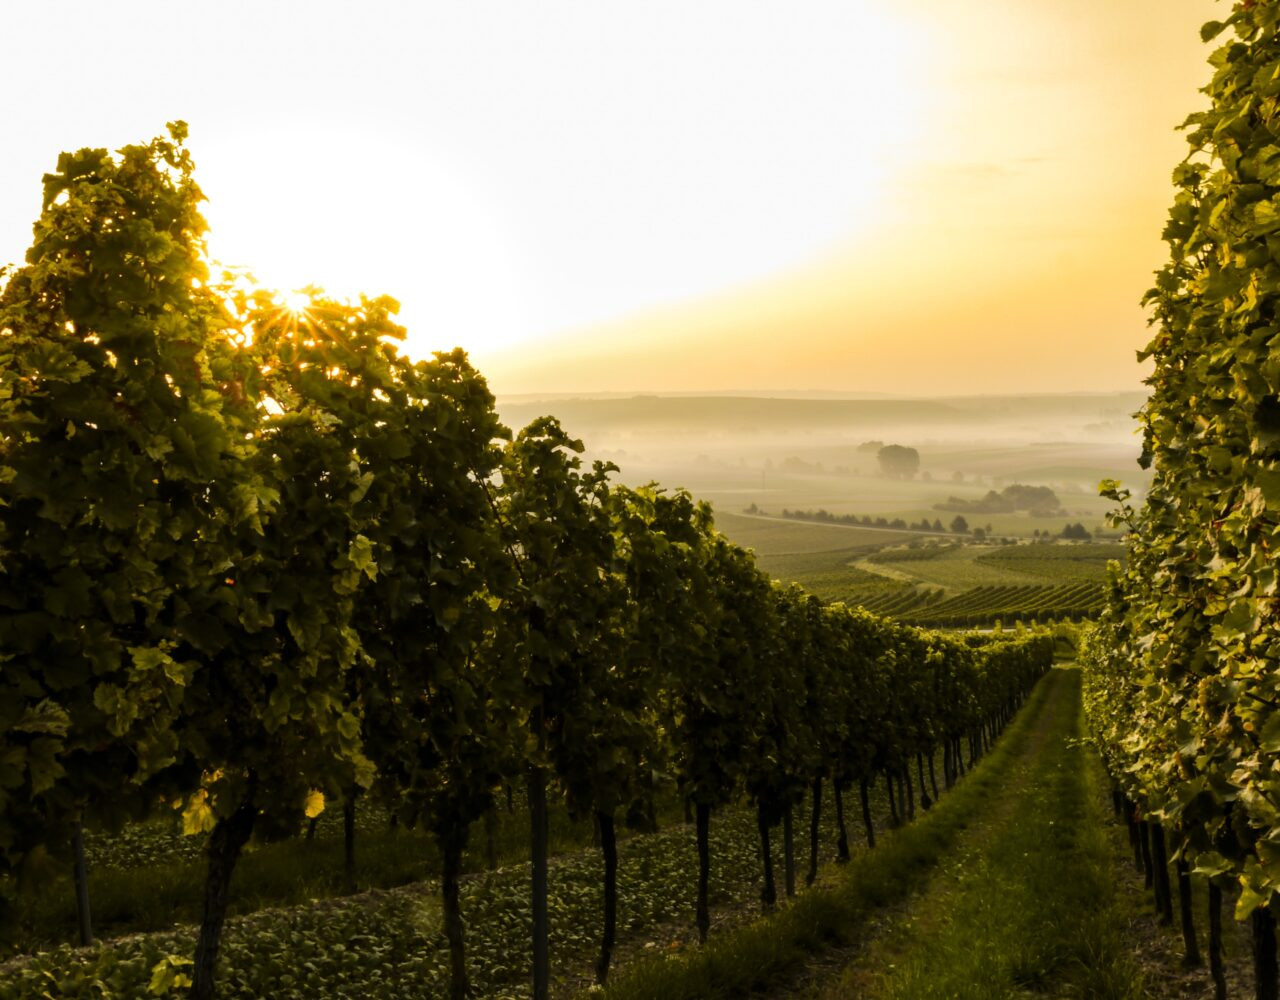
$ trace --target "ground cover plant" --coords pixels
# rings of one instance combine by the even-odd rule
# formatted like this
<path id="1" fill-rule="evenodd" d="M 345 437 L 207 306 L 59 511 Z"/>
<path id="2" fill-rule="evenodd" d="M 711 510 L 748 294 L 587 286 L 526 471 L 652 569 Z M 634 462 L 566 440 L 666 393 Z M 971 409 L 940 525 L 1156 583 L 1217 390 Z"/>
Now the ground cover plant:
<path id="1" fill-rule="evenodd" d="M 86 858 L 95 933 L 107 939 L 125 934 L 160 931 L 200 919 L 199 895 L 204 876 L 204 837 L 182 833 L 180 818 L 160 818 L 114 831 L 86 831 Z M 250 842 L 238 866 L 229 891 L 228 914 L 244 915 L 266 907 L 305 905 L 317 900 L 351 894 L 346 873 L 346 840 L 342 810 L 328 810 L 318 818 L 315 832 L 272 843 Z M 388 889 L 439 877 L 441 867 L 438 849 L 428 836 L 393 822 L 394 813 L 363 799 L 355 810 L 355 889 Z M 38 891 L 20 896 L 7 935 L 5 957 L 76 941 L 76 895 L 64 878 L 56 878 Z M 527 861 L 528 848 L 527 804 L 522 790 L 515 789 L 510 810 L 502 801 L 494 813 L 474 825 L 462 863 L 464 872 L 473 873 Z M 554 855 L 589 848 L 594 838 L 591 822 L 573 819 L 559 803 L 549 813 L 549 849 Z M 656 818 L 662 828 L 681 819 L 683 807 L 673 794 L 660 798 Z"/>
<path id="2" fill-rule="evenodd" d="M 221 989 L 229 996 L 299 995 L 421 997 L 438 995 L 448 981 L 448 952 L 439 903 L 430 885 L 415 885 L 389 892 L 372 892 L 315 904 L 247 913 L 228 922 L 224 956 L 226 982 Z M 619 933 L 622 938 L 647 940 L 665 952 L 692 947 L 697 861 L 695 827 L 680 822 L 678 812 L 659 834 L 630 837 L 620 844 L 619 887 Z M 181 955 L 193 939 L 192 927 L 157 934 L 133 935 L 84 950 L 65 946 L 4 966 L 6 978 L 0 997 L 38 996 L 47 990 L 54 997 L 100 996 L 96 983 L 104 983 L 119 996 L 144 995 L 157 964 L 168 970 L 169 955 Z M 472 986 L 483 996 L 527 996 L 525 946 L 532 926 L 525 896 L 530 875 L 528 862 L 514 857 L 494 871 L 480 871 L 462 881 L 462 906 L 474 916 Z M 558 972 L 587 964 L 595 950 L 604 860 L 590 845 L 590 823 L 577 824 L 578 841 L 551 864 L 551 954 Z M 759 913 L 760 873 L 756 811 L 741 804 L 729 807 L 711 831 L 711 847 L 717 859 L 708 895 L 714 913 Z M 834 858 L 840 833 L 835 815 L 828 809 L 819 824 L 823 858 Z M 881 834 L 890 828 L 890 808 L 882 786 L 873 787 L 870 806 Z M 340 850 L 324 857 L 336 874 L 341 868 Z M 289 845 L 308 864 L 318 863 L 299 845 Z M 514 853 L 527 856 L 527 838 Z M 421 834 L 413 840 L 430 845 Z"/>
<path id="3" fill-rule="evenodd" d="M 224 958 L 227 973 L 219 993 L 232 997 L 296 996 L 431 997 L 448 990 L 449 954 L 439 902 L 428 885 L 399 890 L 348 897 L 322 906 L 264 911 L 230 923 Z M 188 927 L 179 932 L 129 937 L 83 952 L 64 947 L 7 968 L 0 997 L 30 997 L 48 989 L 54 997 L 98 997 L 93 982 L 101 978 L 119 997 L 145 995 L 154 965 L 170 954 L 189 954 L 193 932 Z M 528 864 L 515 864 L 462 881 L 460 906 L 470 915 L 469 954 L 473 987 L 483 996 L 527 995 L 527 950 L 533 922 L 526 900 L 530 875 Z M 691 829 L 680 826 L 670 832 L 623 843 L 620 869 L 623 933 L 692 915 L 692 895 L 678 891 L 692 884 L 696 860 Z M 553 865 L 549 902 L 551 951 L 560 970 L 596 948 L 604 861 L 591 849 L 565 856 Z M 749 900 L 758 882 L 754 817 L 743 811 L 717 829 L 714 843 L 718 859 L 711 898 Z"/>

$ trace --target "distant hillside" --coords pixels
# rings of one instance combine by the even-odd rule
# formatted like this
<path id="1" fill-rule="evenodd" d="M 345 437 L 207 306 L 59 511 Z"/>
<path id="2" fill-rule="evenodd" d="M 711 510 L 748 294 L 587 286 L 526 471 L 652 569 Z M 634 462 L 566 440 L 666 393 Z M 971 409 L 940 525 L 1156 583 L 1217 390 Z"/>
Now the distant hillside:
<path id="1" fill-rule="evenodd" d="M 800 430 L 881 433 L 890 428 L 925 433 L 943 429 L 951 436 L 966 427 L 982 438 L 1002 429 L 1020 436 L 1041 437 L 1048 431 L 1084 438 L 1097 433 L 1127 434 L 1134 424 L 1130 415 L 1144 403 L 1143 393 L 1129 393 L 927 398 L 923 399 L 827 399 L 715 396 L 675 396 L 641 395 L 623 398 L 498 399 L 498 410 L 507 424 L 516 428 L 543 414 L 555 414 L 572 433 L 589 436 L 594 433 L 662 434 L 707 432 L 720 435 L 789 432 Z"/>

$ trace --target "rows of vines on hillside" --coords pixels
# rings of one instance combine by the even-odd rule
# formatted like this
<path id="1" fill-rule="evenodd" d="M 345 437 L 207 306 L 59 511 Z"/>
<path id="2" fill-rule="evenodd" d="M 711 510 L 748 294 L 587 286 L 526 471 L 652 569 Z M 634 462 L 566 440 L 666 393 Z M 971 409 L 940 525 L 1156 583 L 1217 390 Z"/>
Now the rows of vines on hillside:
<path id="1" fill-rule="evenodd" d="M 342 807 L 350 829 L 359 797 L 375 796 L 437 841 L 454 998 L 469 994 L 460 872 L 468 832 L 505 785 L 524 784 L 531 813 L 534 996 L 547 994 L 547 800 L 553 793 L 598 823 L 607 879 L 598 978 L 607 976 L 616 922 L 616 822 L 651 826 L 657 790 L 673 782 L 695 810 L 700 864 L 698 924 L 707 933 L 708 828 L 714 812 L 740 793 L 750 798 L 764 839 L 827 780 L 837 793 L 883 774 L 896 781 L 941 745 L 948 784 L 962 765 L 961 741 L 984 739 L 1008 718 L 1052 656 L 1045 636 L 967 642 L 898 625 L 773 584 L 686 493 L 614 486 L 609 465 L 583 466 L 579 444 L 547 417 L 513 435 L 499 424 L 485 382 L 459 351 L 414 364 L 399 352 L 391 299 L 345 304 L 317 294 L 304 312 L 284 310 L 268 292 L 210 271 L 183 126 L 147 145 L 65 154 L 45 181 L 45 203 L 25 265 L 6 275 L 0 298 L 0 848 L 0 891 L 27 891 L 74 856 L 84 828 L 113 830 L 161 810 L 180 809 L 188 833 L 205 835 L 208 871 L 191 993 L 212 997 L 232 873 L 250 838 L 283 839 L 327 807 Z M 765 902 L 777 895 L 766 869 Z"/>
<path id="2" fill-rule="evenodd" d="M 1170 907 L 1163 853 L 1171 849 L 1184 883 L 1190 869 L 1210 879 L 1213 921 L 1225 888 L 1239 887 L 1237 917 L 1253 922 L 1259 997 L 1277 996 L 1274 907 L 1280 888 L 1280 632 L 1276 559 L 1280 538 L 1280 146 L 1280 4 L 1243 0 L 1224 21 L 1205 25 L 1203 38 L 1227 37 L 1211 57 L 1210 107 L 1187 120 L 1190 155 L 1173 171 L 1177 193 L 1164 234 L 1171 256 L 1145 300 L 1153 310 L 1154 336 L 1141 355 L 1154 361 L 1150 399 L 1140 414 L 1144 432 L 1144 462 L 1155 468 L 1151 488 L 1139 510 L 1131 509 L 1118 483 L 1103 484 L 1107 494 L 1123 504 L 1116 520 L 1129 529 L 1126 566 L 1115 571 L 1105 618 L 1086 644 L 1086 712 L 1105 760 L 1142 834 L 1141 851 L 1154 857 L 1156 889 L 1167 915 Z M 1219 996 L 1226 995 L 1216 928 L 1209 953 Z"/>

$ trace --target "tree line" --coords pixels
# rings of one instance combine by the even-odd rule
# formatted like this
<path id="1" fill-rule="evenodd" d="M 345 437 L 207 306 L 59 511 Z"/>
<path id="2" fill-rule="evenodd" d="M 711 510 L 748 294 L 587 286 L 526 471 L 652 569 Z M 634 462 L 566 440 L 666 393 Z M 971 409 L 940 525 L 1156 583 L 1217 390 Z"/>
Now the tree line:
<path id="1" fill-rule="evenodd" d="M 25 264 L 0 278 L 0 904 L 73 862 L 84 825 L 113 829 L 177 808 L 187 832 L 207 836 L 207 877 L 190 995 L 211 998 L 232 873 L 249 839 L 290 837 L 328 805 L 376 794 L 407 824 L 426 829 L 440 848 L 442 904 L 455 998 L 469 994 L 459 879 L 468 832 L 504 785 L 524 782 L 530 809 L 533 995 L 547 996 L 547 804 L 553 794 L 597 821 L 606 874 L 598 979 L 607 977 L 616 927 L 616 823 L 652 824 L 654 794 L 674 783 L 694 814 L 699 858 L 697 927 L 708 933 L 709 827 L 714 811 L 744 795 L 757 811 L 765 861 L 763 902 L 777 899 L 767 839 L 782 823 L 787 847 L 786 891 L 793 891 L 791 816 L 807 794 L 812 802 L 812 881 L 824 781 L 833 789 L 844 858 L 843 792 L 858 784 L 866 818 L 869 783 L 883 775 L 896 811 L 912 808 L 912 762 L 927 805 L 924 766 L 941 747 L 947 786 L 997 733 L 1052 658 L 1045 636 L 965 640 L 909 628 L 772 583 L 746 553 L 714 530 L 710 509 L 683 491 L 623 487 L 550 417 L 512 434 L 499 423 L 487 385 L 459 350 L 414 363 L 398 351 L 393 299 L 341 303 L 316 291 L 308 308 L 293 312 L 256 285 L 210 269 L 184 125 L 148 144 L 64 154 L 44 182 L 44 205 Z"/>

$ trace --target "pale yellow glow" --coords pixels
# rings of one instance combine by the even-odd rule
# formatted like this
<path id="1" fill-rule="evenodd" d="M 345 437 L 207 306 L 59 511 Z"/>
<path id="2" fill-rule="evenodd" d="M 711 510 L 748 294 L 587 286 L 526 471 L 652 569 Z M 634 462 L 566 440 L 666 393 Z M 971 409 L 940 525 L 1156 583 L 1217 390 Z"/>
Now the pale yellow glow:
<path id="1" fill-rule="evenodd" d="M 1146 370 L 1134 358 L 1149 336 L 1141 299 L 1168 253 L 1160 237 L 1172 195 L 1169 174 L 1187 148 L 1175 126 L 1204 103 L 1197 90 L 1211 73 L 1197 28 L 1222 11 L 1210 0 L 1167 0 L 1118 5 L 1106 0 L 1082 0 L 1070 5 L 1029 4 L 1022 0 L 984 0 L 982 5 L 923 0 L 914 9 L 922 25 L 912 69 L 931 96 L 922 120 L 929 139 L 896 165 L 870 233 L 769 278 L 570 332 L 528 354 L 509 356 L 493 367 L 490 380 L 503 392 L 822 389 L 917 394 L 1138 388 Z"/>
<path id="2" fill-rule="evenodd" d="M 461 344 L 473 350 L 498 350 L 521 338 L 519 306 L 523 293 L 511 258 L 511 239 L 466 181 L 440 164 L 422 146 L 352 124 L 324 154 L 323 169 L 263 173 L 261 164 L 238 155 L 242 144 L 273 143 L 300 150 L 323 146 L 335 137 L 321 122 L 305 118 L 278 126 L 271 134 L 252 138 L 193 137 L 207 203 L 210 253 L 225 263 L 246 267 L 268 288 L 323 287 L 327 294 L 354 301 L 361 295 L 390 295 L 402 304 L 398 320 L 409 329 L 406 349 L 417 357 Z"/>
<path id="3" fill-rule="evenodd" d="M 918 27 L 902 14 L 885 13 L 869 3 L 824 4 L 800 19 L 781 9 L 742 15 L 723 1 L 699 10 L 654 7 L 646 15 L 575 11 L 554 43 L 565 59 L 541 58 L 531 79 L 520 74 L 529 57 L 527 39 L 485 34 L 500 82 L 485 81 L 495 92 L 469 91 L 475 108 L 455 107 L 462 128 L 486 131 L 492 114 L 516 118 L 493 162 L 462 159 L 441 144 L 386 120 L 335 122 L 315 112 L 272 123 L 269 130 L 192 131 L 215 257 L 248 268 L 271 288 L 318 284 L 342 296 L 388 293 L 400 301 L 409 351 L 417 356 L 461 344 L 485 367 L 556 334 L 645 308 L 686 300 L 804 264 L 829 249 L 854 243 L 887 220 L 889 185 L 923 138 L 930 98 L 925 74 L 912 69 Z M 270 170 L 244 149 L 269 148 L 286 153 Z"/>
<path id="4" fill-rule="evenodd" d="M 13 4 L 5 27 L 13 78 L 43 80 L 41 108 L 9 122 L 0 174 L 0 264 L 23 258 L 41 205 L 40 175 L 54 168 L 59 150 L 143 142 L 175 117 L 187 120 L 215 259 L 250 270 L 270 289 L 320 287 L 339 298 L 387 294 L 398 300 L 413 356 L 463 345 L 497 392 L 774 389 L 918 392 L 1134 387 L 1142 374 L 1132 358 L 1147 336 L 1139 299 L 1166 254 L 1158 238 L 1171 195 L 1169 173 L 1185 146 L 1173 128 L 1202 102 L 1196 90 L 1209 76 L 1197 27 L 1229 10 L 1226 0 L 921 0 L 905 5 L 873 0 L 657 0 L 625 5 L 561 0 L 366 5 L 137 0 L 126 20 L 110 5 L 74 2 L 74 18 L 55 4 Z M 155 85 L 156 52 L 182 52 L 182 71 Z M 49 77 L 42 62 L 47 38 L 59 39 L 59 72 Z"/>
<path id="5" fill-rule="evenodd" d="M 294 316 L 305 315 L 312 305 L 312 297 L 304 291 L 296 290 L 283 293 L 280 297 L 281 304 Z"/>

